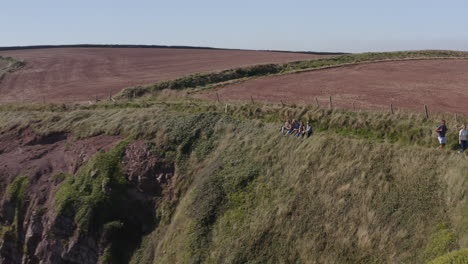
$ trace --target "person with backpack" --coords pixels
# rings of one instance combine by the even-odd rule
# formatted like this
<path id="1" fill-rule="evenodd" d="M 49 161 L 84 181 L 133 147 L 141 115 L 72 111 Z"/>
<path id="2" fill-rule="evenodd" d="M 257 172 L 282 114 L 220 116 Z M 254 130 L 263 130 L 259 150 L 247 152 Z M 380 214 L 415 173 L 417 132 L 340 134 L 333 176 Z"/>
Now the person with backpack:
<path id="1" fill-rule="evenodd" d="M 447 130 L 446 121 L 444 120 L 442 120 L 441 124 L 437 127 L 435 131 L 438 133 L 438 137 L 439 145 L 438 149 L 440 150 L 444 148 L 446 144 L 446 135 L 448 128 Z"/>
<path id="2" fill-rule="evenodd" d="M 466 125 L 463 125 L 461 128 L 460 132 L 459 130 L 459 143 L 461 147 L 460 153 L 464 153 L 468 146 L 467 147 L 468 130 L 466 129 Z"/>

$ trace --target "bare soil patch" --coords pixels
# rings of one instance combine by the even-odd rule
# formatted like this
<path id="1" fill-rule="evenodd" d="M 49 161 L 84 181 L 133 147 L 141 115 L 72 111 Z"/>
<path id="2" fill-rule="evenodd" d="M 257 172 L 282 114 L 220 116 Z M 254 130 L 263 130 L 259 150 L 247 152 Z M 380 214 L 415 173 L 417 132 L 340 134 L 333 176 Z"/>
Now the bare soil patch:
<path id="1" fill-rule="evenodd" d="M 7 56 L 26 61 L 26 65 L 23 69 L 7 75 L 0 83 L 0 102 L 40 102 L 44 100 L 48 102 L 72 102 L 93 100 L 96 95 L 102 98 L 110 93 L 115 94 L 124 88 L 132 86 L 150 84 L 158 81 L 174 79 L 186 75 L 201 72 L 215 71 L 256 64 L 275 63 L 281 63 L 299 60 L 304 60 L 327 56 L 321 55 L 279 52 L 228 50 L 148 48 L 52 48 L 50 49 L 40 49 L 0 51 L 0 56 Z"/>
<path id="2" fill-rule="evenodd" d="M 431 111 L 457 112 L 468 114 L 468 60 L 408 60 L 404 61 L 383 62 L 357 65 L 261 78 L 229 85 L 218 89 L 205 92 L 200 96 L 216 99 L 217 92 L 222 100 L 229 100 L 250 101 L 251 97 L 255 100 L 279 103 L 281 100 L 286 103 L 315 104 L 316 97 L 322 106 L 328 105 L 329 96 L 332 96 L 334 106 L 351 109 L 354 107 L 362 109 L 388 109 L 391 103 L 397 108 L 423 111 L 425 103 Z"/>
<path id="3" fill-rule="evenodd" d="M 76 140 L 70 135 L 62 133 L 58 133 L 42 136 L 35 133 L 30 129 L 20 131 L 13 129 L 1 134 L 0 135 L 0 175 L 2 175 L 2 181 L 15 177 L 19 175 L 23 175 L 47 181 L 48 177 L 60 173 L 74 174 L 91 156 L 100 151 L 107 151 L 116 143 L 122 139 L 122 137 L 114 136 L 101 135 L 85 139 Z"/>

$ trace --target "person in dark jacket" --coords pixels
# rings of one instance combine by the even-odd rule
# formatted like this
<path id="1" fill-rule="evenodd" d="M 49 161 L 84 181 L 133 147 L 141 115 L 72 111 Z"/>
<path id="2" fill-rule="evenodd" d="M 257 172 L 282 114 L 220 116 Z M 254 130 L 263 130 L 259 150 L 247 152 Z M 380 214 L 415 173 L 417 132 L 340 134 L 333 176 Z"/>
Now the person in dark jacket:
<path id="1" fill-rule="evenodd" d="M 439 147 L 438 148 L 439 150 L 444 148 L 446 144 L 446 134 L 448 129 L 447 128 L 445 119 L 444 121 L 443 119 L 441 123 L 435 130 L 438 134 Z"/>

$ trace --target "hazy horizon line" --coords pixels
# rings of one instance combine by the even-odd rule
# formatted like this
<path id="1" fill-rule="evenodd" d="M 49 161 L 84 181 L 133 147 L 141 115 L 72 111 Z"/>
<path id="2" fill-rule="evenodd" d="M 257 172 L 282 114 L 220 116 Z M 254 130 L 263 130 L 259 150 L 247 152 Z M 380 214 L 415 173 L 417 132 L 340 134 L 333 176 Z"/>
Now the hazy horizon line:
<path id="1" fill-rule="evenodd" d="M 34 49 L 61 48 L 84 48 L 88 47 L 90 48 L 94 47 L 113 48 L 164 48 L 187 49 L 202 49 L 225 50 L 233 50 L 256 51 L 279 52 L 304 53 L 315 54 L 343 54 L 377 52 L 377 51 L 349 52 L 339 51 L 324 51 L 302 50 L 293 50 L 271 49 L 257 49 L 235 48 L 214 47 L 210 46 L 182 45 L 170 45 L 148 44 L 101 44 L 81 43 L 79 44 L 49 44 L 27 45 L 0 46 L 0 51 L 11 50 Z M 447 49 L 409 49 L 407 50 L 398 50 L 378 51 L 379 52 L 390 52 L 407 51 L 430 50 L 438 50 L 465 51 L 467 50 Z"/>

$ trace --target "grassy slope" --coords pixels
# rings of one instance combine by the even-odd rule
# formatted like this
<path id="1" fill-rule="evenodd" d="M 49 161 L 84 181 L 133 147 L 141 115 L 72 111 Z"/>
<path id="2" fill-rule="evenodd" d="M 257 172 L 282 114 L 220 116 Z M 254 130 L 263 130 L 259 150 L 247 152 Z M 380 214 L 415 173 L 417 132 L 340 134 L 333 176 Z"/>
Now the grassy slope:
<path id="1" fill-rule="evenodd" d="M 174 188 L 177 199 L 162 202 L 156 209 L 159 224 L 152 234 L 148 235 L 133 258 L 133 263 L 240 263 L 248 261 L 252 263 L 278 262 L 319 263 L 419 263 L 428 261 L 456 249 L 468 247 L 466 184 L 468 166 L 465 156 L 449 151 L 437 152 L 433 150 L 435 143 L 431 132 L 435 124 L 417 115 L 391 115 L 375 113 L 356 113 L 308 108 L 281 108 L 269 105 L 232 105 L 226 115 L 222 106 L 208 103 L 199 104 L 146 102 L 146 103 L 102 105 L 72 110 L 53 108 L 54 112 L 45 111 L 40 107 L 35 111 L 4 108 L 0 117 L 1 130 L 17 127 L 29 126 L 41 133 L 68 131 L 81 138 L 103 133 L 146 139 L 173 156 L 176 163 L 177 175 Z M 280 118 L 293 116 L 313 120 L 318 132 L 312 139 L 304 140 L 280 136 L 277 131 Z"/>
<path id="2" fill-rule="evenodd" d="M 273 262 L 304 263 L 317 260 L 323 263 L 391 263 L 400 262 L 419 263 L 445 253 L 460 246 L 456 243 L 460 223 L 453 222 L 444 211 L 449 210 L 459 211 L 457 203 L 451 205 L 445 202 L 462 199 L 460 184 L 466 176 L 466 166 L 462 157 L 451 155 L 447 164 L 447 155 L 434 154 L 433 150 L 401 147 L 384 143 L 370 144 L 364 140 L 341 138 L 335 135 L 319 134 L 311 140 L 303 141 L 282 137 L 269 128 L 232 132 L 220 140 L 220 147 L 204 165 L 209 169 L 209 173 L 201 170 L 193 187 L 183 199 L 162 241 L 156 244 L 158 249 L 153 263 L 187 263 L 196 262 L 219 263 L 269 263 Z M 434 236 L 439 230 L 440 225 L 449 238 Z"/>
<path id="3" fill-rule="evenodd" d="M 264 76 L 319 69 L 344 65 L 391 60 L 414 59 L 447 58 L 468 58 L 468 52 L 429 50 L 423 51 L 412 51 L 394 52 L 372 53 L 349 54 L 334 56 L 326 58 L 307 61 L 299 61 L 282 64 L 272 64 L 258 65 L 226 70 L 218 72 L 202 73 L 195 74 L 168 81 L 163 81 L 147 86 L 141 86 L 124 89 L 117 97 L 121 98 L 142 96 L 165 89 L 174 89 L 178 90 L 192 88 L 206 89 L 233 82 Z"/>

